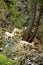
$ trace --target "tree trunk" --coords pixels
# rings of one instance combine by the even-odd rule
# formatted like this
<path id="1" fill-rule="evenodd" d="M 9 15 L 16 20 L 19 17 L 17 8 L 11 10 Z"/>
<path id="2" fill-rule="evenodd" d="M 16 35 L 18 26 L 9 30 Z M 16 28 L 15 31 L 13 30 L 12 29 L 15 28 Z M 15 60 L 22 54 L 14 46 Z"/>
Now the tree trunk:
<path id="1" fill-rule="evenodd" d="M 28 41 L 31 42 L 32 42 L 32 41 L 34 38 L 37 32 L 40 22 L 41 17 L 43 12 L 43 8 L 41 4 L 39 12 L 39 16 L 37 20 L 36 22 L 35 20 L 35 22 L 30 34 L 30 38 L 28 38 Z"/>
<path id="2" fill-rule="evenodd" d="M 32 8 L 30 14 L 31 17 L 28 23 L 27 29 L 25 30 L 23 36 L 22 40 L 28 41 L 30 38 L 30 34 L 32 33 L 30 33 L 32 29 L 32 27 L 34 24 L 36 13 L 36 12 L 37 0 L 34 0 L 32 4 Z"/>
<path id="3" fill-rule="evenodd" d="M 36 22 L 34 17 L 33 20 L 34 18 L 33 23 L 33 25 L 31 20 L 30 28 L 30 30 L 28 26 L 24 33 L 23 40 L 25 40 L 29 42 L 33 42 L 32 41 L 34 38 L 39 26 L 40 21 L 43 11 L 43 6 L 41 4 L 39 12 L 39 16 Z M 36 10 L 35 9 L 35 11 L 36 11 Z M 35 16 L 35 13 L 34 14 Z M 35 22 L 34 23 L 34 21 L 35 21 Z M 31 29 L 31 27 L 32 27 L 32 28 Z M 27 35 L 27 36 L 26 37 L 26 35 Z"/>

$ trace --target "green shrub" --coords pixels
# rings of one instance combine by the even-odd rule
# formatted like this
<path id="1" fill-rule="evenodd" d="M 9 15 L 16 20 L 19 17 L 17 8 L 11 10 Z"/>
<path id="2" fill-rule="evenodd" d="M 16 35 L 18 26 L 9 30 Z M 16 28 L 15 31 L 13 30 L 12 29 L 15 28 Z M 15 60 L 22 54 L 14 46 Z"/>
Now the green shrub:
<path id="1" fill-rule="evenodd" d="M 14 61 L 10 59 L 8 59 L 5 55 L 1 53 L 0 56 L 0 65 L 12 65 Z"/>
<path id="2" fill-rule="evenodd" d="M 12 23 L 16 26 L 21 28 L 22 26 L 23 28 L 23 23 L 26 21 L 25 18 L 27 14 L 25 11 L 21 16 L 20 13 L 17 8 L 18 7 L 13 6 L 15 5 L 10 4 L 9 13 L 10 11 L 11 16 L 9 17 Z"/>
<path id="3" fill-rule="evenodd" d="M 23 27 L 23 23 L 26 22 L 26 19 L 25 19 L 27 15 L 27 12 L 23 12 L 23 14 L 20 14 L 20 11 L 18 11 L 18 7 L 16 6 L 15 5 L 15 1 L 17 0 L 9 0 L 7 1 L 5 0 L 6 8 L 7 12 L 9 12 L 10 16 L 9 15 L 9 20 L 16 26 L 22 28 Z M 13 5 L 12 3 L 13 1 Z M 9 1 L 9 2 L 8 3 L 8 1 Z"/>
<path id="4" fill-rule="evenodd" d="M 17 60 L 12 60 L 5 56 L 7 55 L 0 53 L 0 65 L 20 65 L 20 64 L 22 60 L 22 58 L 18 58 Z"/>

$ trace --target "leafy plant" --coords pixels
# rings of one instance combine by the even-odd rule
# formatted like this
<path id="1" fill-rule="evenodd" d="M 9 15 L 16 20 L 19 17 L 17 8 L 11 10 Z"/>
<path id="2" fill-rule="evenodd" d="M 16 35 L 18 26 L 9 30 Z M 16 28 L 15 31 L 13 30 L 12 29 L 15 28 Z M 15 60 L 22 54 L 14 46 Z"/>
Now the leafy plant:
<path id="1" fill-rule="evenodd" d="M 23 23 L 27 20 L 24 18 L 28 15 L 27 14 L 25 11 L 23 14 L 20 14 L 19 10 L 18 12 L 18 7 L 16 6 L 15 5 L 16 0 L 11 0 L 13 1 L 10 0 L 6 1 L 8 0 L 4 0 L 7 8 L 5 8 L 9 10 L 6 10 L 10 13 L 9 20 L 16 26 L 22 28 L 23 27 Z"/>
<path id="2" fill-rule="evenodd" d="M 14 61 L 10 59 L 8 59 L 5 55 L 1 53 L 0 56 L 0 65 L 12 65 Z"/>
<path id="3" fill-rule="evenodd" d="M 1 53 L 0 54 L 0 65 L 14 65 L 12 64 L 16 65 L 20 65 L 20 64 L 22 60 L 22 58 L 18 58 L 17 60 L 12 60 L 7 57 L 6 56 L 5 54 Z"/>

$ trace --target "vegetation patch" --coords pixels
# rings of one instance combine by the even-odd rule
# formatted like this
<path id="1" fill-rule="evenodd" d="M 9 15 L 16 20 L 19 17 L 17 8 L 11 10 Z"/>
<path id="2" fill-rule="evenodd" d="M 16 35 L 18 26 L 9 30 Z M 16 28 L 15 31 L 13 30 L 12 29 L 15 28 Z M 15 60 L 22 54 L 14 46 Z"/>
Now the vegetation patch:
<path id="1" fill-rule="evenodd" d="M 14 65 L 12 64 L 16 65 L 20 65 L 22 59 L 20 58 L 16 60 L 12 60 L 7 57 L 5 56 L 7 55 L 2 54 L 1 52 L 0 55 L 0 65 Z"/>

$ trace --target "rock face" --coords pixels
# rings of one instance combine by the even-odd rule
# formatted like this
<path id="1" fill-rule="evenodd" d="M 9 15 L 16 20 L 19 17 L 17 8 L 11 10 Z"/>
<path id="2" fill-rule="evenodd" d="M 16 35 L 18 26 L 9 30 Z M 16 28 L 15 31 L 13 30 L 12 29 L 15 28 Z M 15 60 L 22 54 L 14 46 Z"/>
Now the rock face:
<path id="1" fill-rule="evenodd" d="M 32 43 L 26 42 L 26 41 L 19 40 L 19 42 L 18 43 L 16 42 L 16 45 L 12 45 L 12 46 L 8 47 L 10 50 L 9 52 L 7 52 L 7 54 L 11 58 L 15 60 L 19 58 L 22 57 L 23 60 L 22 61 L 20 65 L 43 65 L 43 46 L 40 43 L 39 44 L 37 44 L 33 42 Z M 12 44 L 10 43 L 10 44 Z M 16 39 L 17 40 L 17 39 Z M 11 50 L 12 49 L 12 50 Z"/>
<path id="2" fill-rule="evenodd" d="M 15 59 L 22 58 L 22 61 L 20 65 L 43 65 L 43 45 L 39 43 L 33 43 L 35 42 L 30 43 L 26 41 L 23 40 L 22 42 L 21 37 L 21 32 L 23 31 L 17 28 L 13 28 L 15 29 L 11 32 L 6 32 L 4 33 L 4 37 L 3 41 L 4 47 L 2 50 L 3 50 L 3 54 L 4 53 L 9 57 L 12 59 L 17 60 Z"/>
<path id="3" fill-rule="evenodd" d="M 7 51 L 10 53 L 10 52 L 14 52 L 16 49 L 16 44 L 20 42 L 18 41 L 21 39 L 19 39 L 21 35 L 20 32 L 21 34 L 21 30 L 17 28 L 13 28 L 15 29 L 10 33 L 11 32 L 5 32 L 5 33 L 3 37 L 4 51 L 3 49 L 4 52 Z"/>
<path id="4" fill-rule="evenodd" d="M 21 65 L 43 65 L 43 46 L 41 46 L 40 44 L 30 43 L 27 42 L 26 44 L 26 41 L 21 41 L 23 42 L 19 45 L 25 50 L 25 53 L 23 52 L 25 54 L 24 57 L 23 61 L 22 61 Z"/>

